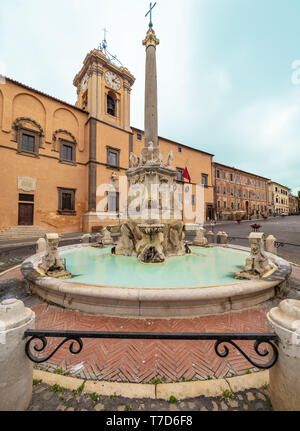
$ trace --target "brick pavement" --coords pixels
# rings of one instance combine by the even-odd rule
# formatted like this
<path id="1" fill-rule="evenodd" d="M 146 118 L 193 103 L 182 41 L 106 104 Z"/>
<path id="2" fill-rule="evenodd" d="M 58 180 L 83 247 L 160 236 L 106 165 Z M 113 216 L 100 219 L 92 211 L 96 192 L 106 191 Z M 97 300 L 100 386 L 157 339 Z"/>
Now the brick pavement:
<path id="1" fill-rule="evenodd" d="M 230 348 L 230 355 L 226 358 L 220 358 L 215 354 L 213 341 L 201 341 L 137 340 L 101 340 L 85 339 L 83 351 L 78 355 L 71 355 L 67 345 L 60 349 L 48 362 L 41 365 L 42 369 L 52 371 L 60 368 L 74 376 L 86 379 L 121 382 L 148 383 L 157 380 L 169 382 L 196 380 L 204 380 L 210 378 L 221 378 L 244 374 L 253 367 L 235 348 Z M 266 315 L 270 308 L 276 305 L 278 301 L 273 300 L 254 308 L 238 312 L 188 319 L 124 319 L 118 318 L 86 315 L 82 313 L 66 310 L 44 303 L 35 296 L 25 296 L 24 301 L 26 305 L 31 307 L 36 313 L 36 329 L 130 332 L 268 332 Z M 12 279 L 21 283 L 22 277 L 19 268 L 0 276 L 0 282 L 8 282 Z M 250 357 L 257 358 L 252 342 L 245 341 L 238 343 Z M 300 281 L 300 268 L 293 266 L 292 281 Z M 62 340 L 52 339 L 48 344 L 49 351 Z"/>
<path id="2" fill-rule="evenodd" d="M 245 358 L 235 348 L 230 348 L 230 355 L 226 358 L 220 358 L 215 354 L 213 341 L 200 341 L 138 340 L 101 340 L 85 339 L 83 351 L 78 355 L 71 355 L 67 345 L 62 348 L 46 363 L 39 367 L 50 372 L 60 368 L 74 376 L 86 379 L 121 382 L 148 383 L 157 380 L 169 382 L 196 380 L 205 380 L 209 378 L 221 378 L 244 374 L 249 370 L 255 371 Z M 276 299 L 254 308 L 238 312 L 188 319 L 125 319 L 109 317 L 86 315 L 82 313 L 66 310 L 44 303 L 35 296 L 28 296 L 21 299 L 36 312 L 36 329 L 130 332 L 268 332 L 266 315 L 270 308 L 278 304 Z M 253 342 L 244 341 L 238 343 L 251 358 L 258 358 L 253 348 Z M 16 269 L 0 277 L 0 283 L 5 280 L 9 281 L 11 276 L 14 280 L 21 280 L 20 270 Z M 50 339 L 47 351 L 52 351 L 61 340 Z M 300 280 L 300 268 L 293 267 L 292 280 Z"/>
<path id="3" fill-rule="evenodd" d="M 214 341 L 200 341 L 138 340 L 92 340 L 83 340 L 83 351 L 78 355 L 72 355 L 66 345 L 62 348 L 45 364 L 40 367 L 45 370 L 52 371 L 58 368 L 84 379 L 138 383 L 148 383 L 158 379 L 168 382 L 185 381 L 212 378 L 220 378 L 243 374 L 253 367 L 236 349 L 232 348 L 228 357 L 224 359 L 218 357 L 214 350 Z M 123 332 L 251 332 L 268 332 L 266 314 L 271 307 L 269 304 L 240 312 L 190 319 L 150 320 L 126 319 L 98 316 L 92 316 L 47 305 L 43 303 L 32 307 L 36 314 L 36 329 Z M 253 348 L 253 342 L 238 342 L 248 355 L 257 358 Z M 47 351 L 51 352 L 60 341 L 52 338 Z"/>

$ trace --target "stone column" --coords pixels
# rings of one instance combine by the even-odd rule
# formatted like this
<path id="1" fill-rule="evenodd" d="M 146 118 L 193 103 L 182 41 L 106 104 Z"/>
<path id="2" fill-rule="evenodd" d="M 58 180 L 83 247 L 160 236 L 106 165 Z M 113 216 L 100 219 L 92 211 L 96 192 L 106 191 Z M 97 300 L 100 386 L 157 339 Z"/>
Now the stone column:
<path id="1" fill-rule="evenodd" d="M 90 66 L 89 73 L 88 71 L 90 77 L 88 87 L 88 109 L 90 116 L 94 118 L 101 119 L 102 111 L 102 81 L 103 69 L 100 63 L 94 63 Z"/>
<path id="2" fill-rule="evenodd" d="M 124 127 L 126 130 L 130 130 L 130 98 L 131 88 L 130 84 L 128 80 L 124 80 Z"/>
<path id="3" fill-rule="evenodd" d="M 88 204 L 88 212 L 96 212 L 96 199 L 97 177 L 97 163 L 96 165 L 97 155 L 96 141 L 97 139 L 97 125 L 96 120 L 90 118 L 90 138 L 89 153 L 90 151 L 89 158 L 89 182 L 88 197 L 89 197 Z"/>
<path id="4" fill-rule="evenodd" d="M 146 38 L 143 42 L 143 45 L 146 46 L 146 69 L 145 92 L 145 147 L 148 147 L 150 142 L 152 142 L 154 147 L 158 147 L 158 124 L 157 101 L 157 80 L 156 57 L 156 47 L 159 43 L 159 41 L 156 37 L 153 29 L 150 27 L 147 33 Z"/>
<path id="5" fill-rule="evenodd" d="M 32 396 L 33 372 L 33 364 L 27 357 L 25 353 L 25 347 L 26 341 L 23 337 L 26 330 L 34 328 L 35 314 L 32 310 L 25 308 L 23 302 L 15 299 L 9 299 L 0 304 L 0 411 L 26 411 L 30 404 Z"/>
<path id="6" fill-rule="evenodd" d="M 279 307 L 271 309 L 267 316 L 269 324 L 279 337 L 279 342 L 278 347 L 279 355 L 278 362 L 270 370 L 270 392 L 272 405 L 275 410 L 290 411 L 300 411 L 300 376 L 299 372 L 300 368 L 300 301 L 288 299 L 281 302 Z"/>

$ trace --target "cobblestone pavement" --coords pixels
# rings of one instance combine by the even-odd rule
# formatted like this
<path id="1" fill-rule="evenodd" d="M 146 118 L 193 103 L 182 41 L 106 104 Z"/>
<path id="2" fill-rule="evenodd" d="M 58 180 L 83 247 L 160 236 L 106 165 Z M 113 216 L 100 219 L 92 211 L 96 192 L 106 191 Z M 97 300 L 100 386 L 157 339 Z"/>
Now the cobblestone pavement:
<path id="1" fill-rule="evenodd" d="M 186 411 L 190 412 L 195 411 L 272 411 L 268 387 L 264 387 L 260 389 L 253 389 L 242 392 L 233 393 L 228 391 L 224 393 L 222 397 L 211 398 L 203 396 L 182 401 L 170 398 L 170 401 L 145 399 L 137 400 L 127 399 L 113 395 L 109 397 L 100 396 L 68 391 L 56 385 L 50 387 L 42 382 L 34 381 L 32 402 L 28 411 L 109 411 L 113 412 L 146 411 L 161 411 L 182 412 Z"/>

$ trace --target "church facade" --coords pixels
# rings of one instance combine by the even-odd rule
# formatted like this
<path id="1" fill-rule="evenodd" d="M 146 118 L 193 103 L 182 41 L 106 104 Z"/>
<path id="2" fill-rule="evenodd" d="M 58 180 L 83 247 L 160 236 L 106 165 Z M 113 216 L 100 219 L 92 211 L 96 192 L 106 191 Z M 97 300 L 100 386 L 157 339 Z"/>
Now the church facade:
<path id="1" fill-rule="evenodd" d="M 118 196 L 120 178 L 124 177 L 129 165 L 131 153 L 139 155 L 144 143 L 144 131 L 131 127 L 130 118 L 130 94 L 136 78 L 125 68 L 114 66 L 101 50 L 93 50 L 86 56 L 82 68 L 73 81 L 78 95 L 76 104 L 72 105 L 12 80 L 8 78 L 0 86 L 0 158 L 1 162 L 0 231 L 13 226 L 38 226 L 55 232 L 64 233 L 85 231 L 89 232 L 102 226 L 117 224 L 125 217 L 124 208 L 120 207 Z M 204 185 L 204 218 L 214 218 L 213 155 L 161 137 L 159 139 L 160 151 L 165 159 L 172 150 L 174 155 L 173 166 L 177 168 L 177 180 L 174 185 L 181 187 L 186 182 L 182 176 L 186 167 L 191 177 L 192 193 L 196 193 L 196 184 Z M 104 198 L 99 193 L 99 186 L 110 183 L 116 191 L 107 194 L 107 206 L 100 214 L 98 210 L 99 201 Z M 183 215 L 183 221 L 192 223 L 194 220 L 186 220 Z M 119 214 L 119 218 L 113 218 L 113 214 Z"/>

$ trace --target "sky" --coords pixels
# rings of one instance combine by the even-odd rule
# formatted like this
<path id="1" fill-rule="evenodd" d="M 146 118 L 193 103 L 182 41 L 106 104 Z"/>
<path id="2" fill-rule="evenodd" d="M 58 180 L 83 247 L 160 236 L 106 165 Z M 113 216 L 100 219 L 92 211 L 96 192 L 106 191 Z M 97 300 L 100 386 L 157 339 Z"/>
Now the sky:
<path id="1" fill-rule="evenodd" d="M 266 177 L 289 187 L 296 194 L 300 187 L 300 0 L 158 0 L 153 12 L 154 29 L 160 41 L 157 52 L 159 135 L 215 155 L 215 161 Z M 12 0 L 0 2 L 0 73 L 27 85 L 72 104 L 76 103 L 76 91 L 72 81 L 80 69 L 87 53 L 98 47 L 103 39 L 103 28 L 107 29 L 108 48 L 136 78 L 131 95 L 131 126 L 144 129 L 145 48 L 142 44 L 150 20 L 145 17 L 150 1 L 144 0 L 53 0 L 49 2 L 38 0 Z"/>

